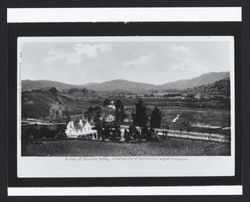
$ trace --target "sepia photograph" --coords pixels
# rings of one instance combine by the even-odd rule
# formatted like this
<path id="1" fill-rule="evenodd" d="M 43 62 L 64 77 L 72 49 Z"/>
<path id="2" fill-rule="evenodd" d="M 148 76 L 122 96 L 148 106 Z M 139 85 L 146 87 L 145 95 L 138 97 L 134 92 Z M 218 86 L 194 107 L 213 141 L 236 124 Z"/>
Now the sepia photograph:
<path id="1" fill-rule="evenodd" d="M 18 104 L 19 116 L 18 151 L 20 157 L 72 157 L 64 161 L 80 157 L 89 158 L 93 160 L 104 160 L 100 157 L 143 157 L 140 161 L 154 157 L 185 157 L 205 157 L 233 157 L 234 149 L 234 133 L 231 122 L 234 117 L 232 110 L 234 66 L 234 38 L 229 36 L 161 37 L 136 37 L 18 37 L 18 83 L 19 87 Z M 234 160 L 230 158 L 229 171 L 233 166 Z"/>
<path id="2" fill-rule="evenodd" d="M 112 38 L 106 41 L 104 37 L 99 39 L 82 37 L 76 41 L 57 41 L 52 39 L 47 42 L 39 39 L 21 43 L 19 67 L 21 82 L 21 156 L 204 156 L 231 155 L 230 92 L 231 40 L 212 40 L 207 37 L 202 37 L 197 40 L 193 37 L 180 38 L 176 37 L 172 40 L 158 40 L 157 38 L 129 37 Z"/>

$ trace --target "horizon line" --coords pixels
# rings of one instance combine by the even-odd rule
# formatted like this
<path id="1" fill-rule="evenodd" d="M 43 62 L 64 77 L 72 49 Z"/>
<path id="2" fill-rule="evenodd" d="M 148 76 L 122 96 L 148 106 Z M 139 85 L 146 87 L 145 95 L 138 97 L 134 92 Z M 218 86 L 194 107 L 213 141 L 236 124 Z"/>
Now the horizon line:
<path id="1" fill-rule="evenodd" d="M 196 78 L 201 76 L 205 74 L 214 73 L 230 73 L 230 71 L 225 71 L 217 72 L 213 71 L 211 72 L 203 73 L 198 76 L 197 76 L 190 78 L 176 80 L 167 82 L 160 84 L 155 84 L 143 82 L 134 81 L 125 79 L 116 79 L 108 80 L 100 82 L 91 82 L 80 84 L 74 84 L 66 82 L 56 80 L 42 79 L 33 80 L 31 79 L 21 79 L 21 81 L 26 81 L 24 80 L 33 81 L 50 81 L 62 83 L 69 85 L 81 86 L 91 84 L 100 84 L 112 81 L 121 80 L 125 81 L 138 83 L 152 85 L 156 86 L 163 85 L 169 83 L 176 82 L 184 80 L 188 80 Z"/>

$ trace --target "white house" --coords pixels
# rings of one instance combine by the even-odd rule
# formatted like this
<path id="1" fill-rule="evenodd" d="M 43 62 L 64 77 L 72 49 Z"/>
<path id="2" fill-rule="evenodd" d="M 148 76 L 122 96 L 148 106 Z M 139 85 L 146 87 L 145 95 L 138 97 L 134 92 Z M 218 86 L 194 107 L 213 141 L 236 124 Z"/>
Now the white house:
<path id="1" fill-rule="evenodd" d="M 71 121 L 69 122 L 65 131 L 66 134 L 68 138 L 77 138 L 81 136 L 87 136 L 91 135 L 92 137 L 92 139 L 96 139 L 97 135 L 97 130 L 93 130 L 91 124 L 87 121 L 81 119 L 78 121 Z"/>
<path id="2" fill-rule="evenodd" d="M 115 110 L 116 108 L 114 104 L 114 101 L 111 101 L 109 105 L 107 105 L 107 107 L 112 109 Z"/>

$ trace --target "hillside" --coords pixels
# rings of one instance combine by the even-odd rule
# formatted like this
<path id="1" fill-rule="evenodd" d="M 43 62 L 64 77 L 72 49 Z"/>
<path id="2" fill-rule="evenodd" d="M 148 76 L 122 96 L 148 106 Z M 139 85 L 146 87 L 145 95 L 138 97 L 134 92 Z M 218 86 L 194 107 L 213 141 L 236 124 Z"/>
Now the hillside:
<path id="1" fill-rule="evenodd" d="M 78 88 L 81 86 L 68 84 L 61 82 L 46 80 L 22 80 L 22 84 L 21 82 L 22 87 L 22 91 L 29 91 L 37 89 L 48 88 L 54 87 L 62 89 Z"/>
<path id="2" fill-rule="evenodd" d="M 89 101 L 83 99 L 83 100 L 79 101 L 79 98 L 73 95 L 67 94 L 59 93 L 56 95 L 52 93 L 48 90 L 36 90 L 32 91 L 26 91 L 22 92 L 22 117 L 27 118 L 44 118 L 49 116 L 52 105 L 60 102 L 65 109 L 63 113 L 64 116 L 67 116 L 69 114 L 75 114 L 82 113 L 86 110 L 88 105 L 89 105 Z M 93 98 L 92 103 L 96 102 Z M 84 94 L 81 96 L 84 97 Z"/>
<path id="3" fill-rule="evenodd" d="M 227 79 L 223 79 L 215 82 L 211 84 L 205 85 L 200 86 L 192 89 L 192 91 L 196 92 L 197 93 L 206 94 L 215 95 L 219 95 L 227 97 L 231 96 L 230 95 L 230 80 L 228 77 Z"/>
<path id="4" fill-rule="evenodd" d="M 96 106 L 102 106 L 105 98 L 101 93 L 88 91 L 89 90 L 81 91 L 83 90 L 77 91 L 72 89 L 64 91 L 63 92 L 59 91 L 56 94 L 52 91 L 48 89 L 42 89 L 44 90 L 22 91 L 22 117 L 27 118 L 44 118 L 49 116 L 52 105 L 60 102 L 65 109 L 64 112 L 64 116 L 76 114 L 82 114 L 86 111 L 89 106 L 95 107 Z M 207 106 L 209 108 L 228 108 L 230 105 L 230 82 L 229 77 L 215 82 L 211 84 L 204 85 L 179 92 L 184 98 L 186 95 L 186 99 L 182 100 L 180 99 L 175 101 L 174 106 L 179 106 L 196 107 L 198 106 L 203 107 Z M 162 99 L 163 97 L 159 97 L 141 98 L 147 103 L 151 105 L 166 104 L 171 104 L 173 100 L 164 96 L 164 100 Z M 122 102 L 126 105 L 134 105 L 137 100 L 136 98 L 123 97 Z M 111 99 L 121 99 L 120 97 L 116 98 L 115 95 Z M 197 96 L 203 98 L 202 100 L 197 98 Z M 187 95 L 194 95 L 190 96 Z"/>
<path id="5" fill-rule="evenodd" d="M 181 90 L 189 88 L 193 88 L 196 87 L 213 83 L 222 79 L 228 78 L 230 77 L 230 73 L 228 72 L 218 72 L 220 73 L 215 72 L 211 72 L 211 73 L 202 74 L 202 75 L 191 79 L 181 80 L 164 84 L 159 86 L 159 89 L 174 89 Z"/>
<path id="6" fill-rule="evenodd" d="M 22 80 L 22 91 L 30 91 L 35 89 L 48 88 L 55 87 L 60 89 L 81 88 L 85 88 L 97 91 L 114 91 L 137 92 L 141 92 L 151 90 L 166 90 L 173 89 L 180 90 L 197 87 L 204 85 L 210 84 L 216 81 L 227 78 L 230 76 L 229 72 L 221 72 L 217 73 L 213 72 L 211 73 L 203 74 L 200 76 L 191 79 L 181 80 L 160 85 L 156 85 L 136 82 L 124 80 L 118 79 L 120 80 L 113 80 L 105 82 L 99 83 L 90 83 L 83 85 L 73 85 L 60 82 L 44 80 L 38 80 L 34 81 L 30 80 Z"/>
<path id="7" fill-rule="evenodd" d="M 102 83 L 98 83 L 86 84 L 85 87 L 96 91 L 128 91 L 143 91 L 152 89 L 156 86 L 155 85 L 143 83 L 135 82 L 124 80 L 113 80 L 111 81 L 104 82 Z"/>

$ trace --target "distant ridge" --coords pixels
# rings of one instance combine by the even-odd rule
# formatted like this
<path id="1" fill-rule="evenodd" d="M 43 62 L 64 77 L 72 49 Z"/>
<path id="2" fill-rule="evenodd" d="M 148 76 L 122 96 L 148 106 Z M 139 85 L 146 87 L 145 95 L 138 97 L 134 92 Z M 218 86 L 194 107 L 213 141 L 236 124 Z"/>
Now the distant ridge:
<path id="1" fill-rule="evenodd" d="M 199 87 L 200 86 L 209 84 L 213 83 L 222 79 L 228 78 L 230 77 L 230 73 L 228 72 L 210 72 L 212 73 L 207 73 L 191 79 L 180 80 L 172 82 L 167 83 L 159 86 L 159 89 L 174 89 L 181 90 L 189 88 Z"/>
<path id="2" fill-rule="evenodd" d="M 191 89 L 192 92 L 203 94 L 207 94 L 212 95 L 217 94 L 217 95 L 229 97 L 230 95 L 230 80 L 229 78 L 225 78 L 210 84 L 204 85 L 197 87 Z"/>
<path id="3" fill-rule="evenodd" d="M 22 83 L 22 91 L 29 91 L 37 89 L 45 88 L 49 88 L 54 87 L 62 89 L 78 88 L 81 87 L 77 85 L 67 84 L 62 82 L 47 80 L 22 80 L 21 85 Z"/>
<path id="4" fill-rule="evenodd" d="M 61 82 L 46 80 L 22 80 L 22 91 L 30 91 L 35 89 L 48 88 L 54 87 L 62 89 L 79 88 L 85 88 L 97 91 L 138 91 L 138 92 L 150 90 L 166 90 L 173 89 L 180 90 L 197 87 L 213 83 L 222 79 L 230 78 L 230 72 L 210 72 L 212 73 L 207 73 L 191 79 L 187 79 L 170 82 L 160 85 L 156 85 L 145 83 L 136 82 L 124 80 L 121 79 L 108 81 L 100 83 L 90 83 L 83 85 L 76 85 L 68 84 Z"/>
<path id="5" fill-rule="evenodd" d="M 119 79 L 117 80 L 113 80 L 105 82 L 98 84 L 97 83 L 87 84 L 85 86 L 86 88 L 91 89 L 98 91 L 106 91 L 104 90 L 113 91 L 142 91 L 149 90 L 155 88 L 155 85 L 151 84 L 135 82 Z"/>

